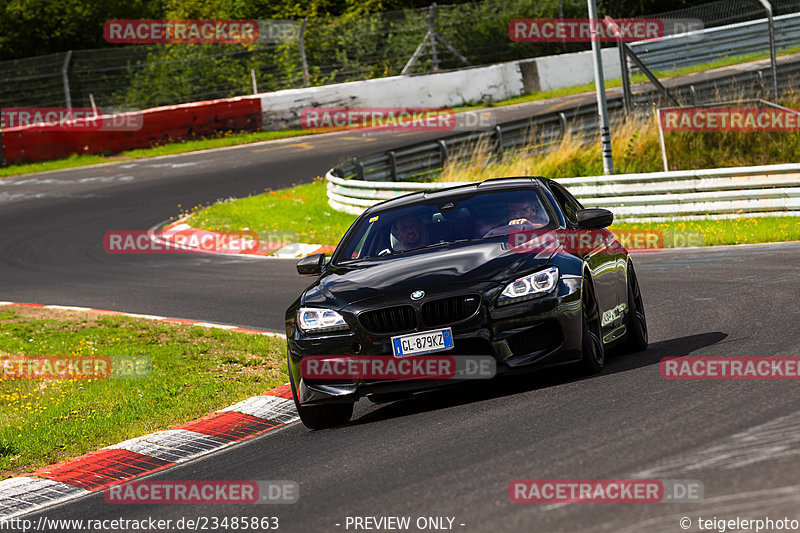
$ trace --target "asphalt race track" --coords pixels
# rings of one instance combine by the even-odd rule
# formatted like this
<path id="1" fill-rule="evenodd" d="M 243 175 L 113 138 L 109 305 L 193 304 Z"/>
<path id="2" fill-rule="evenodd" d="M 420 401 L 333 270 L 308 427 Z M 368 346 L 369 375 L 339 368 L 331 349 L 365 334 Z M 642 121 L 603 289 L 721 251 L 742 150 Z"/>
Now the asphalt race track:
<path id="1" fill-rule="evenodd" d="M 81 306 L 221 322 L 279 331 L 283 330 L 282 312 L 309 281 L 298 277 L 292 261 L 186 256 L 159 256 L 107 255 L 103 248 L 103 234 L 113 230 L 146 230 L 178 214 L 180 210 L 230 197 L 239 197 L 310 181 L 345 159 L 442 136 L 441 132 L 386 134 L 344 132 L 167 157 L 0 179 L 0 300 Z M 499 123 L 592 100 L 584 95 L 496 109 Z M 264 306 L 267 301 L 276 303 L 273 313 Z"/>
<path id="2" fill-rule="evenodd" d="M 108 505 L 100 492 L 26 517 L 93 519 L 194 518 L 201 516 L 278 516 L 281 532 L 344 532 L 347 516 L 452 517 L 456 532 L 538 531 L 682 531 L 678 520 L 704 518 L 800 518 L 800 481 L 796 478 L 800 445 L 800 395 L 795 381 L 667 381 L 660 378 L 658 361 L 666 356 L 800 356 L 797 340 L 800 293 L 800 243 L 668 251 L 635 255 L 650 327 L 650 348 L 642 354 L 612 357 L 602 375 L 585 378 L 561 370 L 463 387 L 391 404 L 358 403 L 352 423 L 339 429 L 311 432 L 298 422 L 219 452 L 155 474 L 149 479 L 207 479 L 294 480 L 300 484 L 300 501 L 295 505 L 245 506 Z M 0 300 L 83 306 L 206 320 L 281 331 L 284 309 L 309 281 L 295 274 L 294 261 L 185 256 L 110 256 L 103 251 L 102 236 L 108 230 L 146 229 L 174 215 L 179 208 L 311 180 L 345 156 L 360 155 L 425 138 L 420 135 L 364 137 L 348 133 L 0 180 Z M 514 479 L 549 478 L 583 479 L 633 477 L 700 480 L 705 487 L 703 501 L 684 504 L 538 504 L 509 502 L 508 485 Z"/>

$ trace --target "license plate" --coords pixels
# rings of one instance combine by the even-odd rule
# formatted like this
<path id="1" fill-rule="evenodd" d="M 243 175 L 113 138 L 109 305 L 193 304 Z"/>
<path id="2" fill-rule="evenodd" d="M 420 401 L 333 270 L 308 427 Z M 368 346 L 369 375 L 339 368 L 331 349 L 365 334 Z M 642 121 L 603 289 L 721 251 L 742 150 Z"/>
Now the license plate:
<path id="1" fill-rule="evenodd" d="M 454 347 L 451 328 L 424 332 L 394 337 L 392 337 L 393 353 L 397 357 L 445 351 Z"/>

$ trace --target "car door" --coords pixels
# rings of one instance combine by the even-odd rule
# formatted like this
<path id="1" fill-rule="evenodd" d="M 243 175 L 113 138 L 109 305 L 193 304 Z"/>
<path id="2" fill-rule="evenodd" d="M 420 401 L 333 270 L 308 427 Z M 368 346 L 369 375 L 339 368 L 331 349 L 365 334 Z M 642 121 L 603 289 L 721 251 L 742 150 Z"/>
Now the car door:
<path id="1" fill-rule="evenodd" d="M 606 246 L 602 245 L 582 255 L 587 263 L 594 281 L 594 285 L 601 313 L 601 322 L 604 335 L 609 333 L 622 324 L 622 313 L 617 312 L 620 304 L 626 301 L 625 286 L 626 254 L 617 247 L 611 249 Z M 577 229 L 577 212 L 585 208 L 565 188 L 554 182 L 550 182 L 550 188 L 568 223 L 573 229 Z M 592 230 L 593 235 L 599 234 L 605 242 L 614 239 L 613 235 L 608 229 Z"/>

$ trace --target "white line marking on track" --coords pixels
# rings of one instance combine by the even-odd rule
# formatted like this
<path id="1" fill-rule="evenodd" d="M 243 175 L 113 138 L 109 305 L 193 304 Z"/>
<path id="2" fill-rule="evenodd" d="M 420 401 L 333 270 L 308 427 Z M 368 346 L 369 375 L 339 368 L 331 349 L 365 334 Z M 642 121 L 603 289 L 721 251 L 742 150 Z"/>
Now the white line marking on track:
<path id="1" fill-rule="evenodd" d="M 85 307 L 70 306 L 52 305 L 47 305 L 43 308 L 50 309 L 64 310 L 77 311 L 91 311 L 91 308 Z"/>

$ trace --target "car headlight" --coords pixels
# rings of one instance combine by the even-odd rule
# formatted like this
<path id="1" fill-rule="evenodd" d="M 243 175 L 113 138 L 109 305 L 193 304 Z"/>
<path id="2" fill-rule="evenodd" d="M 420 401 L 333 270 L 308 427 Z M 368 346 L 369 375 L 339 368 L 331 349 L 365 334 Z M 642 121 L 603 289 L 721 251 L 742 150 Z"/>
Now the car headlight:
<path id="1" fill-rule="evenodd" d="M 350 329 L 343 318 L 338 312 L 327 309 L 301 307 L 297 312 L 297 321 L 298 325 L 303 332 L 325 332 L 345 330 Z"/>
<path id="2" fill-rule="evenodd" d="M 498 299 L 498 303 L 504 304 L 543 295 L 552 292 L 558 284 L 559 276 L 559 271 L 557 267 L 553 266 L 518 279 L 507 285 Z"/>

